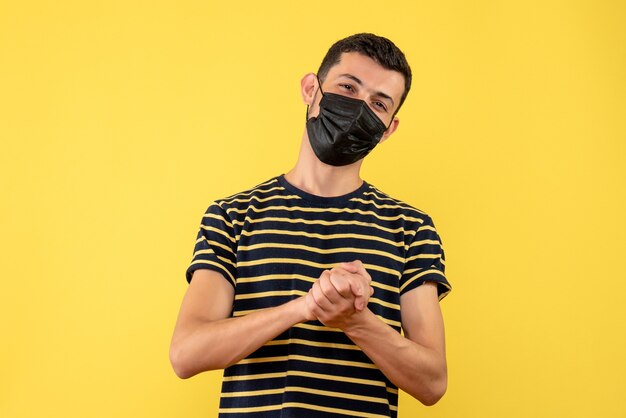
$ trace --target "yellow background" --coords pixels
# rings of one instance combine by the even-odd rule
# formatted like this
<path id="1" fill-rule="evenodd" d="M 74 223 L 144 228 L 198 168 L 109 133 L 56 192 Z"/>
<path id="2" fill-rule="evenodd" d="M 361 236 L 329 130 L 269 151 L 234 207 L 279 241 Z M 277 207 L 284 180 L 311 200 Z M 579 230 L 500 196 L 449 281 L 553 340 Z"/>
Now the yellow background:
<path id="1" fill-rule="evenodd" d="M 362 176 L 375 186 L 430 213 L 443 239 L 453 291 L 442 303 L 446 324 L 449 365 L 449 390 L 437 405 L 429 409 L 402 395 L 399 417 L 626 417 L 626 266 L 626 7 L 623 1 L 358 1 L 299 2 L 5 1 L 0 2 L 0 326 L 0 417 L 204 417 L 216 415 L 220 372 L 209 372 L 186 381 L 177 380 L 168 363 L 168 343 L 186 283 L 183 275 L 191 256 L 198 224 L 210 201 L 255 185 L 290 168 L 295 161 L 306 113 L 298 92 L 300 76 L 316 69 L 331 42 L 355 32 L 371 31 L 388 37 L 404 50 L 414 70 L 414 86 L 402 111 L 400 129 L 368 158 Z"/>

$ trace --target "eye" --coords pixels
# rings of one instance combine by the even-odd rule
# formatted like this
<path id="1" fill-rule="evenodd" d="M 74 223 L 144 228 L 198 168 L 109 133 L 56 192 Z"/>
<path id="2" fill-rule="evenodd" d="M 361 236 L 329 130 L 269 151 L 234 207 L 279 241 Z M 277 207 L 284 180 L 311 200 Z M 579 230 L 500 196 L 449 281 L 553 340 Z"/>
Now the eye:
<path id="1" fill-rule="evenodd" d="M 382 111 L 386 112 L 387 110 L 387 109 L 384 103 L 379 101 L 374 101 L 373 104 L 375 107 Z"/>
<path id="2" fill-rule="evenodd" d="M 340 84 L 339 86 L 343 89 L 350 92 L 355 92 L 355 90 L 353 86 L 349 84 Z"/>

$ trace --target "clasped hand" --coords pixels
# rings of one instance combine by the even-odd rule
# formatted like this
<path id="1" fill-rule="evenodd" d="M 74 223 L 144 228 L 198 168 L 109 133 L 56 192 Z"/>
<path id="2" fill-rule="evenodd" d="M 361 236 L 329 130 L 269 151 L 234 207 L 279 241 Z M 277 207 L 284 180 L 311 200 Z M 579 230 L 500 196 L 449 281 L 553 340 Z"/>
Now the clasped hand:
<path id="1" fill-rule="evenodd" d="M 306 296 L 307 319 L 317 319 L 325 325 L 330 327 L 343 329 L 355 320 L 354 316 L 364 310 L 370 297 L 373 293 L 373 289 L 370 285 L 371 279 L 360 260 L 347 263 L 342 263 L 330 270 L 325 270 L 314 284 Z"/>

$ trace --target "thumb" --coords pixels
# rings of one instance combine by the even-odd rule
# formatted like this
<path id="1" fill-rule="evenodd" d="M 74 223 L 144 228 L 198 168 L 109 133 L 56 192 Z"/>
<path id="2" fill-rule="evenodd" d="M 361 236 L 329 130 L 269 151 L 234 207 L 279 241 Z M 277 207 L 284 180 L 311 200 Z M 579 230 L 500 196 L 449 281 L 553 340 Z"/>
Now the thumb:
<path id="1" fill-rule="evenodd" d="M 358 266 L 355 260 L 351 262 L 345 262 L 341 263 L 341 264 L 343 268 L 351 273 L 357 273 L 358 271 Z"/>

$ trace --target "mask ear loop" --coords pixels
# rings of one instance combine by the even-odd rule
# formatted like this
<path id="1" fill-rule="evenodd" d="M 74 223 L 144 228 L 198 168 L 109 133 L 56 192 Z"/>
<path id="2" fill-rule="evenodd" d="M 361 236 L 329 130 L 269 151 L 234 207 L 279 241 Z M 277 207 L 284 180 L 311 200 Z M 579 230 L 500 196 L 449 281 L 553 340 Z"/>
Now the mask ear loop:
<path id="1" fill-rule="evenodd" d="M 317 83 L 318 81 L 318 86 L 319 90 L 323 97 L 324 93 L 321 87 L 321 83 L 317 75 L 316 74 Z"/>
<path id="2" fill-rule="evenodd" d="M 316 74 L 316 78 L 318 83 L 318 88 L 323 97 L 324 95 L 324 93 L 321 87 L 321 84 L 319 79 L 317 75 Z M 305 116 L 306 118 L 307 123 L 309 119 L 309 105 L 307 105 L 306 114 Z M 315 95 L 314 98 L 315 100 Z"/>

